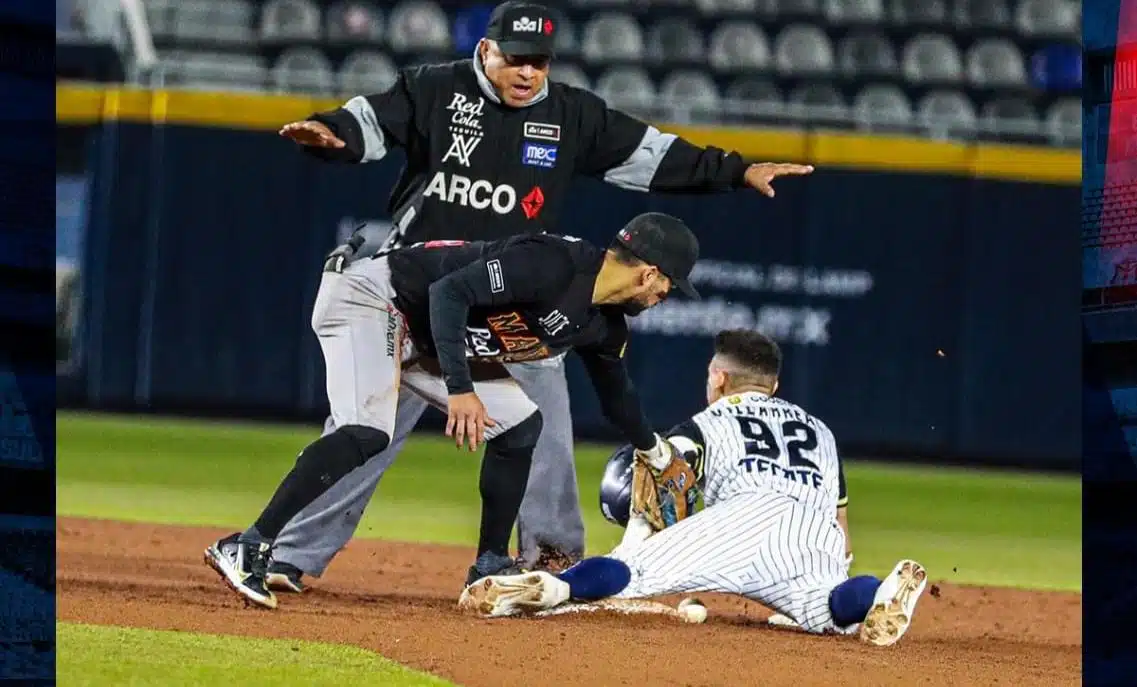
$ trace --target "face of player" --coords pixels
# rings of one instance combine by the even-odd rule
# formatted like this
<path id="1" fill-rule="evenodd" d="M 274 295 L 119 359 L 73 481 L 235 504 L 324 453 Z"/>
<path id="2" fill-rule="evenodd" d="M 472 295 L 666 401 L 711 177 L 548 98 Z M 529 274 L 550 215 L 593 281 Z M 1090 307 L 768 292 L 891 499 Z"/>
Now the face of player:
<path id="1" fill-rule="evenodd" d="M 539 93 L 548 76 L 550 65 L 550 58 L 542 56 L 504 55 L 495 41 L 483 40 L 479 48 L 485 74 L 496 90 L 504 104 L 513 107 L 523 106 Z"/>
<path id="2" fill-rule="evenodd" d="M 658 271 L 657 267 L 645 265 L 638 269 L 634 286 L 630 289 L 628 297 L 621 303 L 625 313 L 633 317 L 658 304 L 667 298 L 671 288 L 671 283 L 670 279 Z"/>

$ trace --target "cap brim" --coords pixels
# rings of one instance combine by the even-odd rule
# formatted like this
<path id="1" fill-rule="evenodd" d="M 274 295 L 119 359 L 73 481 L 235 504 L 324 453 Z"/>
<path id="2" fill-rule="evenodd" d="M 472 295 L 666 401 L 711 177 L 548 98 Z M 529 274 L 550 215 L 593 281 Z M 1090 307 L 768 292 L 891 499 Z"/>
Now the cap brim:
<path id="1" fill-rule="evenodd" d="M 694 300 L 701 300 L 701 296 L 688 279 L 672 279 L 673 286 L 686 296 Z"/>
<path id="2" fill-rule="evenodd" d="M 517 55 L 524 56 L 531 55 L 549 57 L 554 57 L 553 45 L 543 45 L 536 43 L 525 41 L 514 41 L 498 41 L 499 49 L 506 55 L 511 56 Z"/>

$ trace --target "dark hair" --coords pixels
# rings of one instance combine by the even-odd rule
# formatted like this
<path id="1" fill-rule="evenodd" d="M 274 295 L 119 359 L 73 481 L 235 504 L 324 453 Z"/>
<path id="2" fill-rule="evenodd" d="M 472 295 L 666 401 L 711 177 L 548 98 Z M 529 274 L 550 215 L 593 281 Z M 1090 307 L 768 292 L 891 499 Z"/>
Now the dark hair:
<path id="1" fill-rule="evenodd" d="M 639 258 L 626 247 L 618 241 L 614 241 L 608 249 L 619 263 L 632 267 L 637 267 L 645 262 Z"/>
<path id="2" fill-rule="evenodd" d="M 715 336 L 714 346 L 715 354 L 724 356 L 745 369 L 747 373 L 769 382 L 777 380 L 780 374 L 782 362 L 782 355 L 779 347 L 773 340 L 756 330 L 734 329 L 721 331 Z"/>

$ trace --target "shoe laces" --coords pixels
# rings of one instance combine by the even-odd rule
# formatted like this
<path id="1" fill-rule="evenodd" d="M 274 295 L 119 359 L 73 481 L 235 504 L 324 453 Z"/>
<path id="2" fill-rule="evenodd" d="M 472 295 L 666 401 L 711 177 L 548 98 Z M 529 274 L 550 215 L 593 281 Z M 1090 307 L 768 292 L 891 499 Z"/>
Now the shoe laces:
<path id="1" fill-rule="evenodd" d="M 248 554 L 248 563 L 249 571 L 254 575 L 260 578 L 264 578 L 267 574 L 267 570 L 271 553 L 271 547 L 264 543 L 246 543 Z"/>

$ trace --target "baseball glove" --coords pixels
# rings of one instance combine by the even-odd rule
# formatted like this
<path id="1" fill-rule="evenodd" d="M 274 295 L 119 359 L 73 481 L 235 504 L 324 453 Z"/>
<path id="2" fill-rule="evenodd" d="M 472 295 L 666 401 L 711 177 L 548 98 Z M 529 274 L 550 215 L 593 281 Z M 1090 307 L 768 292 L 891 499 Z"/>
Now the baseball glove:
<path id="1" fill-rule="evenodd" d="M 631 512 L 643 516 L 656 532 L 687 518 L 693 511 L 698 495 L 696 475 L 688 463 L 667 441 L 663 442 L 670 455 L 670 461 L 664 469 L 658 471 L 650 465 L 646 457 L 637 452 L 634 459 Z"/>

